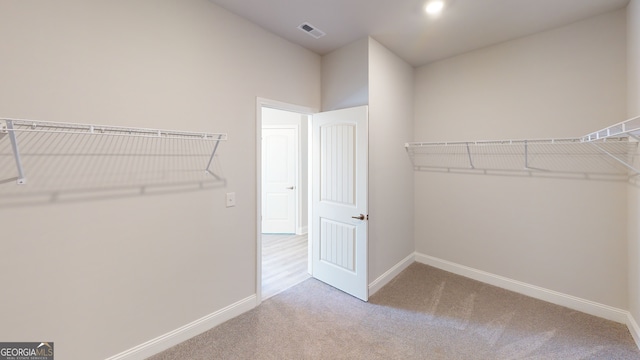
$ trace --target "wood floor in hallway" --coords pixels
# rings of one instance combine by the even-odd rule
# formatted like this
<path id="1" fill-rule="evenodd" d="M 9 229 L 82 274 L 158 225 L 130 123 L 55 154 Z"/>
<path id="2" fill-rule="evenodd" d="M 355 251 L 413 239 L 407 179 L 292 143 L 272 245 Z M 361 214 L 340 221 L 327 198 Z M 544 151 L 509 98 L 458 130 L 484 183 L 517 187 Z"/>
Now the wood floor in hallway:
<path id="1" fill-rule="evenodd" d="M 262 234 L 262 301 L 285 290 L 305 280 L 311 276 L 308 273 L 308 238 L 307 234 L 300 235 L 288 234 Z"/>

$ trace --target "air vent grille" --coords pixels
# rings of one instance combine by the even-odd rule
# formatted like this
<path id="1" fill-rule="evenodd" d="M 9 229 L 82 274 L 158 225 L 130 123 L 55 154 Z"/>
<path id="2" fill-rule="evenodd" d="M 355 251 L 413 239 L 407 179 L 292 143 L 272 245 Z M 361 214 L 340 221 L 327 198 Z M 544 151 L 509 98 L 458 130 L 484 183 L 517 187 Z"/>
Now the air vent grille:
<path id="1" fill-rule="evenodd" d="M 317 29 L 316 27 L 312 25 L 307 22 L 304 23 L 298 26 L 298 28 L 313 37 L 317 39 L 318 39 L 326 35 L 326 33 L 321 30 Z"/>

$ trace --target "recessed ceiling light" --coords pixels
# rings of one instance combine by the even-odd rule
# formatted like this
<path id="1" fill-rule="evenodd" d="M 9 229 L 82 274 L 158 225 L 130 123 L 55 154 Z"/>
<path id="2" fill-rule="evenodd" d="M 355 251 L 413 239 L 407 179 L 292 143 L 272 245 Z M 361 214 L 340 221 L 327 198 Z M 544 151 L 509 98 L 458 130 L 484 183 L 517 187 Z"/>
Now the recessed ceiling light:
<path id="1" fill-rule="evenodd" d="M 444 7 L 444 1 L 438 0 L 434 0 L 436 1 L 431 1 L 425 6 L 425 10 L 428 14 L 432 15 L 436 15 L 442 12 L 442 11 Z"/>

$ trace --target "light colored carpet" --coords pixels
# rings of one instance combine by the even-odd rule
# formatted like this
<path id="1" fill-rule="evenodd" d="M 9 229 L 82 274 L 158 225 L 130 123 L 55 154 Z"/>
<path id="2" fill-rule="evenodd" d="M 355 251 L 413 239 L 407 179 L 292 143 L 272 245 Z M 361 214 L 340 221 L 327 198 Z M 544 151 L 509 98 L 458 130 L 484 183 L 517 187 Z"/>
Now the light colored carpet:
<path id="1" fill-rule="evenodd" d="M 504 360 L 510 359 L 545 360 L 611 359 L 622 360 L 640 359 L 640 354 L 625 326 L 488 285 L 420 264 L 414 263 L 365 303 L 311 278 L 271 298 L 258 307 L 213 329 L 155 356 L 150 360 L 187 359 L 479 359 Z"/>

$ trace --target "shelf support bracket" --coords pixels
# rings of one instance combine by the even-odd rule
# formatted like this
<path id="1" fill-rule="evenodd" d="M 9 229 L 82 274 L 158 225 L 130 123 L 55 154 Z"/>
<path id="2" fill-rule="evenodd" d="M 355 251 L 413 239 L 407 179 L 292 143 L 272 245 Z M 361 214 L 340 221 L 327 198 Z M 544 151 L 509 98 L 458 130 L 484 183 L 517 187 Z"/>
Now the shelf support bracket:
<path id="1" fill-rule="evenodd" d="M 524 142 L 524 148 L 525 152 L 524 156 L 525 164 L 525 169 L 529 169 L 528 160 L 528 143 L 526 139 Z"/>
<path id="2" fill-rule="evenodd" d="M 12 120 L 5 120 L 8 135 L 10 139 L 15 160 L 17 168 L 18 174 L 17 184 L 26 184 L 26 178 L 25 178 L 21 160 L 18 145 Z"/>
<path id="3" fill-rule="evenodd" d="M 470 166 L 473 169 L 475 169 L 475 166 L 474 166 L 470 150 L 469 144 L 467 141 L 466 146 L 467 152 L 469 160 Z"/>
<path id="4" fill-rule="evenodd" d="M 597 148 L 599 150 L 627 168 L 632 171 L 636 173 L 636 175 L 640 174 L 640 170 L 636 168 L 624 161 L 615 156 L 595 143 L 594 142 L 590 142 L 590 144 Z"/>
<path id="5" fill-rule="evenodd" d="M 222 140 L 223 135 L 221 134 L 220 134 L 214 146 L 214 148 L 211 155 L 207 165 L 205 169 L 205 172 L 219 179 L 219 177 L 213 173 L 210 169 L 210 167 L 212 163 L 216 152 L 221 140 Z"/>

